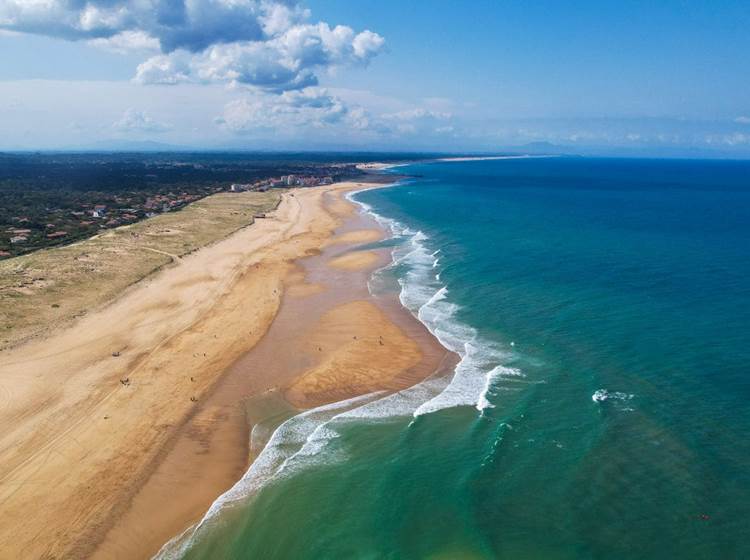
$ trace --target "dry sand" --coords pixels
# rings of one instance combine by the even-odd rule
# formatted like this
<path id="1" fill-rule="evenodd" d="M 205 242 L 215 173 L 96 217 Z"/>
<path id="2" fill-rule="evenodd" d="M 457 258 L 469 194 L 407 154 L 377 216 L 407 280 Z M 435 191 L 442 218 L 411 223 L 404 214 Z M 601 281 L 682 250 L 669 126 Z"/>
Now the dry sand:
<path id="1" fill-rule="evenodd" d="M 304 408 L 381 388 L 394 390 L 412 384 L 435 371 L 447 355 L 425 328 L 393 302 L 377 303 L 368 296 L 365 285 L 371 270 L 387 260 L 385 252 L 352 252 L 354 242 L 377 240 L 372 223 L 363 224 L 341 193 L 363 185 L 343 184 L 286 194 L 274 215 L 192 254 L 135 286 L 109 305 L 46 338 L 0 353 L 0 558 L 148 558 L 166 541 L 200 518 L 211 502 L 244 472 L 250 459 L 246 399 L 278 387 L 293 405 Z M 340 259 L 358 260 L 357 266 L 330 266 Z"/>

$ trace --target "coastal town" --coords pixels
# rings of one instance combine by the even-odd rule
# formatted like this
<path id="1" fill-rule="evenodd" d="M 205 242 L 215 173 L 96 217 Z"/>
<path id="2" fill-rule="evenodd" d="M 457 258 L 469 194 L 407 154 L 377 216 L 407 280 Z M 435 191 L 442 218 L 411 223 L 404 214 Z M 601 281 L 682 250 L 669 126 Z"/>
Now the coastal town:
<path id="1" fill-rule="evenodd" d="M 264 192 L 270 189 L 327 185 L 361 173 L 353 164 L 287 165 L 286 170 L 300 169 L 298 173 L 272 174 L 275 169 L 253 169 L 250 173 L 242 167 L 233 173 L 233 167 L 222 162 L 221 167 L 211 163 L 161 162 L 145 170 L 141 184 L 122 189 L 115 185 L 104 188 L 97 185 L 81 190 L 76 187 L 54 191 L 41 189 L 38 184 L 26 185 L 17 180 L 0 183 L 6 204 L 0 210 L 0 259 L 5 259 L 44 248 L 67 244 L 90 237 L 104 230 L 134 223 L 167 212 L 177 211 L 193 202 L 216 193 Z M 249 177 L 250 181 L 236 182 L 222 180 L 232 175 Z M 165 184 L 158 184 L 165 172 L 171 175 L 179 174 L 178 178 L 169 177 Z M 211 169 L 216 173 L 209 182 L 204 175 Z"/>
<path id="2" fill-rule="evenodd" d="M 229 192 L 242 192 L 255 191 L 264 192 L 271 188 L 276 188 L 293 187 L 297 186 L 302 187 L 313 187 L 323 185 L 328 185 L 334 183 L 333 177 L 329 176 L 306 176 L 290 174 L 276 178 L 272 178 L 251 183 L 234 183 L 230 185 Z"/>

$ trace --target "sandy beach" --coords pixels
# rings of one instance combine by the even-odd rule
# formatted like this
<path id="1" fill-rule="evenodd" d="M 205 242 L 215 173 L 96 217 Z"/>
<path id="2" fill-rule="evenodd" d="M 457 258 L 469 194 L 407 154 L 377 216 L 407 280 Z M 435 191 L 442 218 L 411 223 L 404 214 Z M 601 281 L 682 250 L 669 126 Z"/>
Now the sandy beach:
<path id="1" fill-rule="evenodd" d="M 215 498 L 242 476 L 257 449 L 250 449 L 250 428 L 266 414 L 269 400 L 286 403 L 291 412 L 378 389 L 398 390 L 430 375 L 453 359 L 394 298 L 371 298 L 365 285 L 371 272 L 389 260 L 387 249 L 357 249 L 384 236 L 375 222 L 356 212 L 343 194 L 368 185 L 345 183 L 286 193 L 274 213 L 138 283 L 108 305 L 65 328 L 0 354 L 0 505 L 0 558 L 149 558 L 172 537 L 199 519 Z"/>

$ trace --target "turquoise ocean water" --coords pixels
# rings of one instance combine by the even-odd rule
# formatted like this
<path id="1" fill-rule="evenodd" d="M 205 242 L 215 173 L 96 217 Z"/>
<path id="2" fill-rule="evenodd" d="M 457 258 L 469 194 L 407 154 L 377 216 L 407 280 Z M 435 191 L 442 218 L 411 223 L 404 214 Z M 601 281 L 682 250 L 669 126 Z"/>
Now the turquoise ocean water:
<path id="1" fill-rule="evenodd" d="M 461 360 L 452 379 L 433 379 L 395 396 L 372 395 L 305 413 L 282 424 L 244 479 L 214 506 L 198 529 L 164 552 L 164 557 L 254 559 L 459 559 L 463 558 L 542 559 L 663 559 L 750 558 L 750 163 L 566 158 L 515 159 L 421 164 L 396 169 L 418 177 L 395 187 L 358 193 L 354 197 L 393 231 L 394 263 L 374 275 L 370 286 L 374 294 L 397 291 L 403 301 Z"/>

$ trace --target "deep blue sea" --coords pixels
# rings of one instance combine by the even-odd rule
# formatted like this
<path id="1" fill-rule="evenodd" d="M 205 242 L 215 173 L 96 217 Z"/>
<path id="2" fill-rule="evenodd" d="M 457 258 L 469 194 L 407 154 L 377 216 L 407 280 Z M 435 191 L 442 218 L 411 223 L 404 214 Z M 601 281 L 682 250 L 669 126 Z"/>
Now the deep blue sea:
<path id="1" fill-rule="evenodd" d="M 189 558 L 331 559 L 750 559 L 750 162 L 600 159 L 558 157 L 415 164 L 393 170 L 416 177 L 397 186 L 359 193 L 354 197 L 393 231 L 394 263 L 372 277 L 373 293 L 393 291 L 461 360 L 452 379 L 433 379 L 398 396 L 344 403 L 297 416 L 282 426 L 237 493 L 252 496 L 212 517 L 183 555 Z"/>

